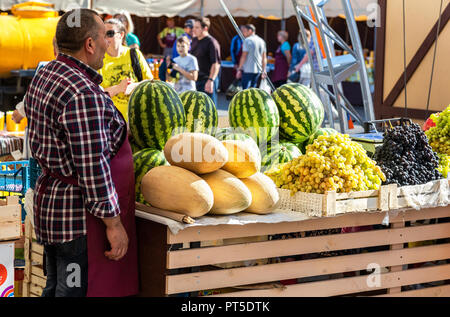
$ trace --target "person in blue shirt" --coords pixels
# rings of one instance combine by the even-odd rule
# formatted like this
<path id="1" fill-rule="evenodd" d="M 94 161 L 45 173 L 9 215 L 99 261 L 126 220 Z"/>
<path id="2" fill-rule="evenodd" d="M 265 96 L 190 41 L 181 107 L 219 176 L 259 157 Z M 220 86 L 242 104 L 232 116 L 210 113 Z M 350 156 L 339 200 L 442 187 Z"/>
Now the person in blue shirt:
<path id="1" fill-rule="evenodd" d="M 168 61 L 170 65 L 170 58 L 174 58 L 179 56 L 179 55 L 176 48 L 177 46 L 177 39 L 174 43 L 172 53 L 172 57 L 169 57 L 169 60 L 165 59 L 164 59 L 159 68 L 159 77 L 161 81 L 166 81 L 166 77 L 167 67 Z M 187 36 L 191 43 L 192 42 L 193 34 L 194 19 L 189 19 L 185 21 L 184 28 L 184 34 L 179 37 L 179 38 L 183 36 Z M 190 47 L 189 50 L 190 52 Z"/>
<path id="2" fill-rule="evenodd" d="M 292 49 L 292 57 L 289 71 L 291 72 L 294 71 L 295 66 L 302 60 L 306 53 L 306 51 L 301 42 L 301 33 L 299 33 L 298 36 L 298 42 L 294 44 L 293 48 Z M 310 38 L 310 34 L 309 30 L 305 30 L 308 36 L 308 38 Z"/>
<path id="3" fill-rule="evenodd" d="M 243 44 L 241 37 L 240 39 L 239 33 L 232 38 L 230 48 L 230 53 L 235 70 L 238 67 L 241 54 L 242 42 Z M 244 33 L 244 25 L 241 25 L 240 28 L 241 32 Z"/>

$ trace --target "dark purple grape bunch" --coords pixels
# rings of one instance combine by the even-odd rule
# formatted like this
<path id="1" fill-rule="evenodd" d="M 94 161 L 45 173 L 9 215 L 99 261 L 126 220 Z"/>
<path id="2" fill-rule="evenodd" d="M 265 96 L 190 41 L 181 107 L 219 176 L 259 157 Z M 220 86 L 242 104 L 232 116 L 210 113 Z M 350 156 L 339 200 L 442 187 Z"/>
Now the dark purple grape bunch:
<path id="1" fill-rule="evenodd" d="M 410 125 L 397 126 L 385 131 L 383 145 L 377 148 L 374 159 L 381 168 L 387 178 L 384 184 L 388 184 L 395 183 L 401 186 L 408 185 L 417 185 L 441 178 L 442 176 L 437 169 L 439 162 L 439 158 L 428 143 L 427 137 L 418 124 L 413 123 Z"/>

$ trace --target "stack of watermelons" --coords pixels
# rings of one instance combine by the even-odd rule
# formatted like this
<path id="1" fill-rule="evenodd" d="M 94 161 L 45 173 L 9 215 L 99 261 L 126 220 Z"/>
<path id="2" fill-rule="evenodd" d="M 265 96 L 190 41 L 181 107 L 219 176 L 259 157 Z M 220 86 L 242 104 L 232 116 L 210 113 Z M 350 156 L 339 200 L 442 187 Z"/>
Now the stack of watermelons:
<path id="1" fill-rule="evenodd" d="M 136 202 L 146 203 L 140 191 L 140 184 L 143 177 L 150 169 L 162 165 L 169 165 L 162 151 L 166 143 L 171 136 L 184 132 L 198 132 L 214 134 L 218 123 L 218 116 L 216 108 L 210 97 L 203 93 L 194 91 L 188 91 L 178 95 L 172 87 L 165 82 L 154 80 L 149 80 L 142 83 L 134 90 L 129 100 L 129 122 L 135 174 L 136 192 Z"/>
<path id="2" fill-rule="evenodd" d="M 231 101 L 228 109 L 230 125 L 238 132 L 251 136 L 258 144 L 262 157 L 262 171 L 268 170 L 273 165 L 289 161 L 305 152 L 305 146 L 325 131 L 320 128 L 324 117 L 324 109 L 322 103 L 316 94 L 308 87 L 295 83 L 289 83 L 278 88 L 271 95 L 260 89 L 253 88 L 247 89 L 236 94 Z"/>

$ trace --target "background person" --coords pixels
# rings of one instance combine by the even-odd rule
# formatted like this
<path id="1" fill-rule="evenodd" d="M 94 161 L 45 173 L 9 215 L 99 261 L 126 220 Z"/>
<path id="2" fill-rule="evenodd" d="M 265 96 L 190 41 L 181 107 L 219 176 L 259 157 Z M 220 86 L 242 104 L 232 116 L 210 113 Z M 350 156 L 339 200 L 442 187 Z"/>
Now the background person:
<path id="1" fill-rule="evenodd" d="M 242 45 L 243 41 L 239 35 L 239 33 L 232 38 L 230 46 L 230 53 L 233 65 L 235 70 L 237 70 L 239 66 L 240 56 L 241 58 L 242 52 Z M 240 30 L 243 34 L 244 32 L 244 25 L 240 25 Z"/>
<path id="2" fill-rule="evenodd" d="M 122 45 L 126 32 L 124 25 L 117 19 L 110 19 L 105 21 L 106 33 L 108 45 L 100 73 L 103 77 L 103 81 L 101 85 L 110 95 L 115 105 L 128 122 L 128 103 L 129 97 L 132 91 L 142 80 L 153 79 L 151 71 L 142 53 L 136 49 L 131 49 Z M 133 54 L 134 56 L 135 63 L 133 63 Z M 133 64 L 136 66 L 133 69 Z"/>
<path id="3" fill-rule="evenodd" d="M 216 39 L 209 34 L 210 22 L 209 18 L 196 18 L 194 24 L 194 38 L 192 42 L 191 52 L 197 59 L 199 66 L 199 72 L 196 84 L 197 91 L 204 92 L 210 96 L 215 104 L 217 105 L 217 96 L 218 76 L 220 68 L 220 46 Z"/>
<path id="4" fill-rule="evenodd" d="M 168 56 L 172 56 L 172 52 L 173 46 L 177 38 L 182 35 L 185 31 L 181 28 L 175 26 L 175 20 L 172 18 L 168 18 L 166 22 L 166 28 L 165 28 L 157 35 L 157 39 L 159 43 L 159 44 L 163 49 L 163 55 L 164 57 Z"/>
<path id="5" fill-rule="evenodd" d="M 130 146 L 128 142 L 126 124 L 109 97 L 99 85 L 103 78 L 97 71 L 102 67 L 107 45 L 105 25 L 96 12 L 88 9 L 76 9 L 65 13 L 57 23 L 56 36 L 59 53 L 57 59 L 48 63 L 34 77 L 26 93 L 25 110 L 29 123 L 29 136 L 32 155 L 39 163 L 42 173 L 36 183 L 33 208 L 35 231 L 38 243 L 44 244 L 47 279 L 46 285 L 42 297 L 65 296 L 129 296 L 138 294 L 138 278 L 137 247 L 135 221 L 133 160 Z M 73 278 L 73 270 L 68 265 L 79 267 L 79 285 L 68 284 Z M 71 27 L 67 20 L 77 14 L 80 22 L 80 27 Z"/>
<path id="6" fill-rule="evenodd" d="M 252 87 L 257 87 L 260 76 L 265 79 L 265 72 L 267 61 L 266 45 L 263 39 L 254 33 L 256 29 L 254 25 L 248 24 L 243 27 L 243 35 L 246 37 L 243 43 L 242 52 L 236 77 L 238 78 L 242 78 L 242 88 L 245 89 Z M 260 67 L 257 67 L 259 63 Z"/>
<path id="7" fill-rule="evenodd" d="M 173 47 L 172 53 L 172 57 L 168 56 L 164 58 L 160 66 L 159 67 L 159 79 L 162 81 L 166 81 L 167 65 L 170 61 L 172 59 L 180 55 L 178 54 L 177 49 L 177 43 L 178 39 L 177 38 Z M 185 23 L 184 28 L 184 32 L 185 32 L 182 36 L 187 36 L 189 39 L 191 44 L 193 36 L 193 30 L 194 20 L 192 19 L 187 19 Z"/>
<path id="8" fill-rule="evenodd" d="M 114 18 L 117 19 L 123 23 L 125 27 L 126 31 L 126 35 L 125 39 L 124 44 L 125 45 L 131 48 L 135 48 L 139 49 L 141 44 L 140 43 L 139 38 L 133 33 L 134 31 L 134 25 L 130 15 L 127 11 L 123 11 L 122 13 L 114 15 L 113 19 Z"/>
<path id="9" fill-rule="evenodd" d="M 274 71 L 272 77 L 272 81 L 275 88 L 279 87 L 287 82 L 287 77 L 291 60 L 291 47 L 288 41 L 288 32 L 282 30 L 277 33 L 277 39 L 280 44 L 275 54 L 275 58 Z"/>
<path id="10" fill-rule="evenodd" d="M 177 49 L 179 56 L 175 57 L 171 66 L 173 71 L 177 72 L 174 88 L 176 92 L 180 93 L 184 91 L 191 90 L 195 91 L 196 89 L 195 81 L 197 80 L 199 67 L 197 61 L 196 57 L 188 53 L 190 46 L 190 39 L 186 36 L 182 36 L 177 39 Z"/>
<path id="11" fill-rule="evenodd" d="M 306 53 L 306 49 L 303 47 L 301 39 L 302 35 L 299 31 L 298 37 L 298 41 L 294 45 L 292 49 L 292 57 L 288 74 L 289 79 L 294 82 L 298 82 L 300 78 L 300 71 L 295 71 L 295 66 L 302 60 Z M 307 30 L 306 29 L 307 39 L 306 43 L 309 43 L 311 37 L 310 32 L 311 31 Z"/>

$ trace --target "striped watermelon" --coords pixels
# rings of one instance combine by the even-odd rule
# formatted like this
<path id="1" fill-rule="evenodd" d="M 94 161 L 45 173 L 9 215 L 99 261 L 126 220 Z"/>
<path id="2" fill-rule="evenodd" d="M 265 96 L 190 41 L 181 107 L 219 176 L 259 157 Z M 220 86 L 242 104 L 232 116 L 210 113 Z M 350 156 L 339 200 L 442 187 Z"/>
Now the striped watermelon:
<path id="1" fill-rule="evenodd" d="M 272 167 L 279 164 L 288 162 L 295 158 L 303 154 L 298 147 L 294 144 L 289 142 L 279 142 L 281 143 L 274 144 L 268 147 L 266 150 L 262 151 L 262 155 L 261 170 L 263 172 L 268 170 Z"/>
<path id="2" fill-rule="evenodd" d="M 277 134 L 280 120 L 277 107 L 272 98 L 268 93 L 261 89 L 257 88 L 251 88 L 238 92 L 232 99 L 228 109 L 230 125 L 244 133 L 249 135 L 256 141 L 258 145 L 265 144 L 270 141 L 273 136 Z"/>
<path id="3" fill-rule="evenodd" d="M 198 132 L 212 135 L 214 134 L 218 124 L 218 113 L 214 103 L 208 95 L 202 92 L 194 91 L 184 91 L 179 95 L 185 110 L 186 118 L 186 128 L 188 132 Z"/>
<path id="4" fill-rule="evenodd" d="M 141 193 L 140 187 L 142 179 L 146 173 L 154 167 L 165 165 L 169 165 L 162 151 L 147 148 L 137 152 L 133 154 L 133 160 L 135 176 L 135 187 L 136 201 L 141 203 L 145 203 L 145 199 Z"/>
<path id="5" fill-rule="evenodd" d="M 156 80 L 148 80 L 141 83 L 133 92 L 129 100 L 129 122 L 130 130 L 136 145 L 142 148 L 163 149 L 167 140 L 173 135 L 183 132 L 186 122 L 185 111 L 178 95 L 173 88 L 164 82 Z"/>
<path id="6" fill-rule="evenodd" d="M 321 135 L 327 135 L 338 134 L 339 132 L 332 128 L 319 128 L 314 134 L 310 136 L 308 140 L 306 141 L 306 145 L 311 144 L 312 144 L 317 137 Z"/>
<path id="7" fill-rule="evenodd" d="M 253 140 L 249 135 L 242 133 L 238 132 L 240 131 L 234 128 L 228 127 L 226 128 L 221 128 L 217 129 L 215 136 L 217 139 L 221 141 L 226 140 L 240 140 L 244 141 L 249 140 Z"/>
<path id="8" fill-rule="evenodd" d="M 321 101 L 317 95 L 309 88 L 303 85 L 296 83 L 289 83 L 281 86 L 273 92 L 272 96 L 278 108 L 280 116 L 280 136 L 289 140 L 295 143 L 299 143 L 304 141 L 314 134 L 321 125 L 324 118 L 324 109 Z"/>

